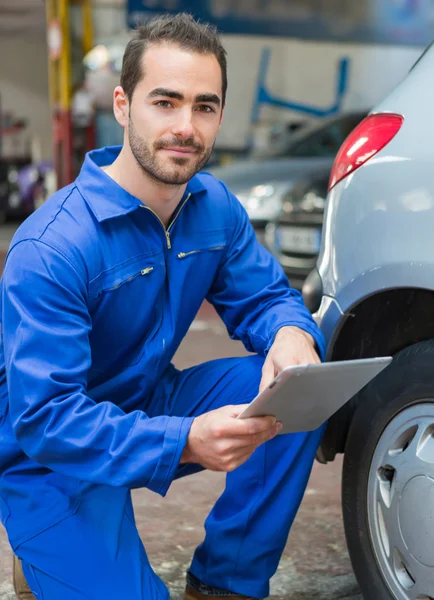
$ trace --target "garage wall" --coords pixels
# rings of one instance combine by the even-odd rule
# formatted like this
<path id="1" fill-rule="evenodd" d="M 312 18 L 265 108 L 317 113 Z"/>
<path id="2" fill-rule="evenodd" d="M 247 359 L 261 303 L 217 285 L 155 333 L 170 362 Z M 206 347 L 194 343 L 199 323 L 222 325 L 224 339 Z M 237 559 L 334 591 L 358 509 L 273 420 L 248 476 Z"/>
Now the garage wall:
<path id="1" fill-rule="evenodd" d="M 28 118 L 30 135 L 35 137 L 41 148 L 42 158 L 48 159 L 52 156 L 51 133 L 51 121 L 49 103 L 47 53 L 45 39 L 27 39 L 1 36 L 0 41 L 0 93 L 3 112 L 11 111 L 15 116 Z"/>
<path id="2" fill-rule="evenodd" d="M 296 121 L 319 117 L 311 117 L 305 108 L 325 109 L 334 105 L 336 94 L 338 65 L 343 58 L 347 59 L 349 64 L 346 89 L 339 110 L 344 111 L 370 109 L 388 94 L 405 76 L 412 65 L 420 55 L 423 48 L 412 46 L 374 45 L 326 42 L 253 36 L 223 35 L 222 40 L 228 54 L 228 99 L 223 127 L 219 135 L 219 144 L 225 147 L 244 145 L 248 138 L 258 91 L 261 58 L 265 49 L 270 51 L 270 60 L 263 78 L 268 93 L 289 106 L 279 107 L 264 103 L 259 106 L 257 116 L 260 124 Z M 298 110 L 291 109 L 291 104 L 300 105 Z"/>

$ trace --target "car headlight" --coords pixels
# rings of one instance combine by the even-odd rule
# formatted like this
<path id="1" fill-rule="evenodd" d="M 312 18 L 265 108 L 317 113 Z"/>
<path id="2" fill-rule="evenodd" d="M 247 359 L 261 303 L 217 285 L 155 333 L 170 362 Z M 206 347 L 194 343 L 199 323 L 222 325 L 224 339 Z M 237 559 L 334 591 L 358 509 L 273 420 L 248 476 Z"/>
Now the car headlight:
<path id="1" fill-rule="evenodd" d="M 236 194 L 236 195 L 248 214 L 250 221 L 263 220 L 270 221 L 276 219 L 281 211 L 284 197 L 287 195 L 292 186 L 287 183 L 268 183 L 255 186 L 247 190 L 243 190 Z"/>

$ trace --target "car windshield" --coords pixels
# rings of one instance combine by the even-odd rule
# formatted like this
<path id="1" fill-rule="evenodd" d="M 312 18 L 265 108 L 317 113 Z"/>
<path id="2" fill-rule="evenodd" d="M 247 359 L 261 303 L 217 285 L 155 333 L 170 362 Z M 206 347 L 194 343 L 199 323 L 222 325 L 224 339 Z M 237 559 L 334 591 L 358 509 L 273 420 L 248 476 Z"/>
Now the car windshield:
<path id="1" fill-rule="evenodd" d="M 352 114 L 328 122 L 324 125 L 320 126 L 305 126 L 295 133 L 282 132 L 280 135 L 275 136 L 272 142 L 268 148 L 252 152 L 252 157 L 256 159 L 264 159 L 278 157 L 335 157 L 340 147 L 351 131 L 355 128 L 366 114 Z"/>

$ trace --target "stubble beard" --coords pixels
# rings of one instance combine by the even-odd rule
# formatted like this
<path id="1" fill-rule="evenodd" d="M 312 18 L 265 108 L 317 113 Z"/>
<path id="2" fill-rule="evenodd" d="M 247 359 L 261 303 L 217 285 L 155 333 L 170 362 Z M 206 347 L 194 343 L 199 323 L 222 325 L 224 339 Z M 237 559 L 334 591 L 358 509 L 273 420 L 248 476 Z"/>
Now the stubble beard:
<path id="1" fill-rule="evenodd" d="M 152 150 L 146 143 L 137 133 L 130 117 L 128 131 L 129 143 L 133 156 L 144 173 L 151 179 L 156 182 L 174 186 L 186 184 L 194 175 L 202 169 L 208 160 L 214 148 L 214 144 L 210 147 L 206 149 L 202 146 L 196 143 L 191 139 L 183 140 L 179 139 L 168 142 L 161 140 L 155 142 Z M 169 157 L 174 166 L 180 167 L 179 169 L 167 167 L 160 164 L 158 158 L 158 151 L 165 147 L 171 146 L 183 147 L 196 149 L 197 157 L 193 162 L 191 158 L 173 157 Z"/>

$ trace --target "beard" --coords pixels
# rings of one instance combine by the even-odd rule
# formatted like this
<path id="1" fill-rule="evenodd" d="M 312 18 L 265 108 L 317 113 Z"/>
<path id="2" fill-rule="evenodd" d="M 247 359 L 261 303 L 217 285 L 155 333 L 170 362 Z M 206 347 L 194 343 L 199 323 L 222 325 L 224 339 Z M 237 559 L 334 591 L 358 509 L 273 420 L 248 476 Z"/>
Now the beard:
<path id="1" fill-rule="evenodd" d="M 158 140 L 150 147 L 137 133 L 130 117 L 128 131 L 129 142 L 132 153 L 138 164 L 146 175 L 154 181 L 168 185 L 182 185 L 187 183 L 195 174 L 201 170 L 208 160 L 214 148 L 214 142 L 211 147 L 206 148 L 191 138 L 184 139 L 176 138 L 169 140 Z M 159 160 L 158 151 L 167 147 L 190 148 L 194 150 L 195 154 L 187 158 L 179 157 L 169 157 L 171 164 L 163 164 L 163 160 Z"/>

